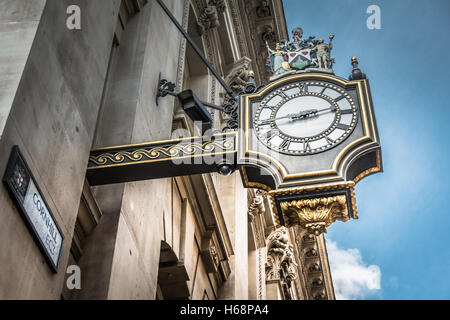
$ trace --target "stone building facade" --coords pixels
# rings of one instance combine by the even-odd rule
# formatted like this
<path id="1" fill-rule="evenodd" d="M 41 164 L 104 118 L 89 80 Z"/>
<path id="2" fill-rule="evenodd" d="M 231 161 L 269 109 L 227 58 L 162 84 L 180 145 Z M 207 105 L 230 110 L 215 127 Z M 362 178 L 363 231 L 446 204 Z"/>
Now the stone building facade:
<path id="1" fill-rule="evenodd" d="M 194 126 L 173 97 L 168 96 L 155 103 L 159 74 L 176 84 L 177 92 L 189 87 L 204 101 L 217 104 L 224 103 L 224 91 L 155 0 L 3 0 L 0 4 L 0 170 L 5 173 L 13 145 L 19 147 L 64 237 L 64 241 L 57 273 L 51 270 L 5 185 L 0 188 L 0 299 L 335 299 L 323 235 L 315 237 L 298 228 L 275 229 L 270 205 L 264 191 L 244 188 L 238 172 L 224 177 L 215 173 L 90 187 L 85 177 L 90 150 L 97 148 L 170 139 L 175 129 L 185 129 L 194 134 Z M 165 4 L 231 88 L 238 93 L 247 84 L 251 70 L 258 85 L 267 83 L 268 75 L 265 70 L 266 41 L 271 45 L 288 37 L 282 0 L 164 0 Z M 81 29 L 67 28 L 68 8 L 71 4 L 80 7 Z M 70 273 L 66 272 L 71 265 L 79 266 L 81 273 L 81 289 L 69 289 L 67 282 Z M 213 128 L 221 129 L 229 116 L 211 108 Z"/>

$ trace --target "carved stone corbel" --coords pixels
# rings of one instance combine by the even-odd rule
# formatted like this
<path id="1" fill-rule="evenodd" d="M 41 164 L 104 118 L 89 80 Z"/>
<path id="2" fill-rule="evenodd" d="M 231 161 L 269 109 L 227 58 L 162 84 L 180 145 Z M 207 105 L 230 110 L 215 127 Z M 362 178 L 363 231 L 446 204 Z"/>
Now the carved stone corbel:
<path id="1" fill-rule="evenodd" d="M 259 6 L 256 9 L 256 14 L 258 18 L 266 18 L 271 16 L 271 11 L 270 7 L 269 2 L 268 0 L 262 0 L 259 2 Z"/>
<path id="2" fill-rule="evenodd" d="M 280 280 L 283 282 L 289 283 L 297 277 L 296 267 L 298 266 L 294 259 L 294 255 L 293 246 L 290 242 L 286 228 L 282 227 L 273 232 L 268 238 L 267 251 L 266 274 L 266 281 L 276 280 Z"/>
<path id="3" fill-rule="evenodd" d="M 223 13 L 226 7 L 225 4 L 225 0 L 209 0 L 208 4 L 201 14 L 199 15 L 197 23 L 198 23 L 198 31 L 200 35 L 203 35 L 207 30 L 216 28 L 220 26 L 219 15 Z"/>
<path id="4" fill-rule="evenodd" d="M 237 94 L 244 90 L 246 86 L 250 83 L 249 78 L 254 75 L 250 69 L 251 63 L 251 59 L 246 57 L 242 57 L 242 58 L 236 61 L 233 65 L 230 72 L 228 74 L 225 79 L 225 81 L 233 91 Z"/>
<path id="5" fill-rule="evenodd" d="M 325 290 L 321 290 L 319 291 L 314 295 L 313 299 L 316 300 L 326 300 L 327 298 L 327 294 L 326 296 Z"/>
<path id="6" fill-rule="evenodd" d="M 264 211 L 264 201 L 263 194 L 259 191 L 261 190 L 257 190 L 255 194 L 255 196 L 252 201 L 248 208 L 248 216 L 249 222 L 252 222 L 254 218 L 257 214 L 262 214 Z"/>
<path id="7" fill-rule="evenodd" d="M 209 5 L 213 5 L 217 8 L 217 12 L 220 14 L 222 14 L 226 9 L 226 7 L 225 0 L 210 0 L 209 3 Z"/>
<path id="8" fill-rule="evenodd" d="M 262 28 L 261 38 L 262 42 L 262 43 L 260 44 L 265 45 L 266 43 L 271 44 L 275 42 L 276 42 L 276 35 L 272 25 L 264 25 Z"/>
<path id="9" fill-rule="evenodd" d="M 205 236 L 203 237 L 201 245 L 201 253 L 202 259 L 204 263 L 206 271 L 209 273 L 217 273 L 219 268 L 220 260 L 219 254 L 217 250 L 217 243 L 216 245 L 213 235 L 215 234 L 212 232 L 207 232 Z"/>

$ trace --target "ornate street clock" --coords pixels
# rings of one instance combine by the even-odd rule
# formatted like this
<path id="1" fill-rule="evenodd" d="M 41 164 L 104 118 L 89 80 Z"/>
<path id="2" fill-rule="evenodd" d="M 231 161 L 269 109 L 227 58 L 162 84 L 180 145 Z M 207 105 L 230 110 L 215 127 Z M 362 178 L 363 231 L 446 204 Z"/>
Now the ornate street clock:
<path id="1" fill-rule="evenodd" d="M 328 44 L 313 37 L 303 41 L 298 34 L 293 41 L 276 46 L 276 50 L 269 49 L 268 67 L 272 70 L 271 83 L 258 88 L 251 82 L 239 96 L 228 100 L 223 110 L 232 116 L 223 133 L 198 137 L 191 137 L 92 150 L 89 162 L 87 176 L 91 185 L 123 182 L 211 172 L 217 170 L 222 173 L 228 173 L 230 168 L 238 168 L 245 187 L 266 189 L 272 205 L 275 223 L 279 226 L 300 225 L 311 233 L 320 234 L 335 220 L 345 221 L 357 217 L 354 187 L 357 182 L 368 175 L 382 170 L 381 152 L 368 81 L 359 68 L 356 58 L 352 57 L 353 71 L 348 80 L 335 76 L 332 69 L 334 59 L 330 58 L 333 34 Z M 208 119 L 207 112 L 199 99 L 189 89 L 189 94 L 178 93 L 185 110 L 195 116 Z M 159 97 L 165 96 L 167 92 L 159 88 Z"/>
<path id="2" fill-rule="evenodd" d="M 301 73 L 282 77 L 256 92 L 240 96 L 240 125 L 238 159 L 243 180 L 246 186 L 266 189 L 272 202 L 277 224 L 289 226 L 299 224 L 311 232 L 320 233 L 335 220 L 345 221 L 351 218 L 357 218 L 356 203 L 353 190 L 355 183 L 365 176 L 381 170 L 381 153 L 368 82 L 362 75 L 357 79 L 349 81 L 331 74 L 317 73 Z M 355 79 L 360 72 L 354 59 Z"/>

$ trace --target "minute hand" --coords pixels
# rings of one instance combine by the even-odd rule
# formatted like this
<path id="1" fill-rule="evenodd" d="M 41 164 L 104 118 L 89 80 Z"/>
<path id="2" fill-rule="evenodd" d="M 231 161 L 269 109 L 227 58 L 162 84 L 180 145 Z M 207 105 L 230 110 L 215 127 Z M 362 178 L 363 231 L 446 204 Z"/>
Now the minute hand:
<path id="1" fill-rule="evenodd" d="M 260 121 L 260 125 L 263 125 L 268 124 L 273 121 L 276 121 L 285 119 L 289 119 L 292 121 L 309 118 L 310 117 L 316 115 L 317 112 L 323 111 L 324 110 L 310 109 L 294 114 L 290 114 L 280 117 L 272 119 L 268 119 Z"/>
<path id="2" fill-rule="evenodd" d="M 293 121 L 308 117 L 315 114 L 317 112 L 315 109 L 311 109 L 298 113 L 294 114 L 290 114 L 277 118 L 265 120 L 261 121 L 261 123 L 266 122 L 276 121 L 284 119 L 288 119 L 292 121 Z"/>
<path id="3" fill-rule="evenodd" d="M 333 105 L 333 107 L 325 108 L 326 109 L 317 110 L 316 113 L 325 112 L 323 111 L 328 112 L 326 111 L 331 112 L 337 111 L 336 110 L 336 109 Z"/>
<path id="4" fill-rule="evenodd" d="M 260 126 L 261 125 L 265 125 L 269 124 L 273 121 L 275 121 L 285 119 L 291 118 L 295 115 L 293 114 L 289 114 L 278 118 L 271 119 L 267 119 L 259 121 Z"/>

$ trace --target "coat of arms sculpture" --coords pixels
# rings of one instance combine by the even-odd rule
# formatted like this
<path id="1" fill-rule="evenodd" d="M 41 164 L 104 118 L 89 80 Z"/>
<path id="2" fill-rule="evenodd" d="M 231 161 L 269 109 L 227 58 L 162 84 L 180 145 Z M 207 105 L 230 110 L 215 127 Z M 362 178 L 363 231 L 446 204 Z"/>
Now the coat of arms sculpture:
<path id="1" fill-rule="evenodd" d="M 293 41 L 284 41 L 276 44 L 275 50 L 272 50 L 266 42 L 268 51 L 267 66 L 272 74 L 271 81 L 275 80 L 282 76 L 295 73 L 314 72 L 334 73 L 332 67 L 334 59 L 330 57 L 332 47 L 333 33 L 329 37 L 329 44 L 325 43 L 324 39 L 315 40 L 314 35 L 305 40 L 302 39 L 303 33 L 303 29 L 298 27 L 293 30 Z"/>

